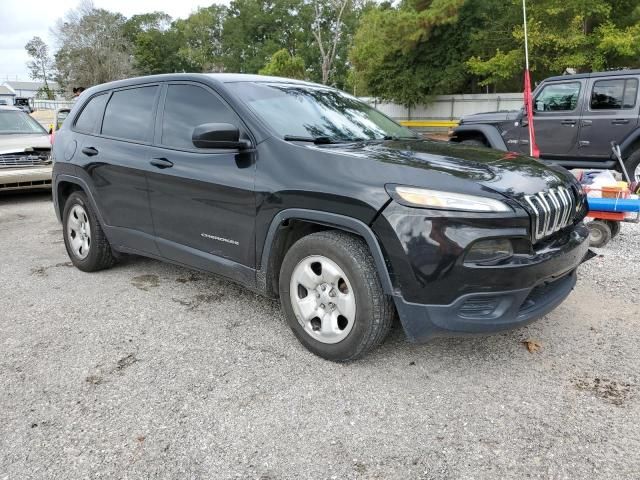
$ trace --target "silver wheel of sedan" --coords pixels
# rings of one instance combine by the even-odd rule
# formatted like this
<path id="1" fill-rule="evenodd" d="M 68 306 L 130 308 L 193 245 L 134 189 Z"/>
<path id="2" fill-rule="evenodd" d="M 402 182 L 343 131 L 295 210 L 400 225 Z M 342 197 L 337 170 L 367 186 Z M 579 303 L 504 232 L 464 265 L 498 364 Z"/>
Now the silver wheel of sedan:
<path id="1" fill-rule="evenodd" d="M 71 208 L 67 222 L 67 234 L 70 245 L 74 255 L 81 259 L 85 259 L 89 253 L 91 246 L 91 231 L 89 219 L 85 209 L 81 204 L 76 204 Z"/>
<path id="2" fill-rule="evenodd" d="M 298 321 L 308 335 L 321 343 L 334 344 L 346 339 L 354 326 L 356 315 L 356 302 L 354 293 L 349 280 L 343 270 L 334 262 L 327 257 L 317 255 L 304 258 L 296 265 L 291 276 L 289 293 L 292 307 Z"/>

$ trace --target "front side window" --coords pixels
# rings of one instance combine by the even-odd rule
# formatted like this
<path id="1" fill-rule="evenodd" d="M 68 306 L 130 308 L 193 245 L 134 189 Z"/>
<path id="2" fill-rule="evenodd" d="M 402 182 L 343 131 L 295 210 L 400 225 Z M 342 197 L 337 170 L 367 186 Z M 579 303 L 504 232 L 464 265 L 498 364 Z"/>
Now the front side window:
<path id="1" fill-rule="evenodd" d="M 539 112 L 551 112 L 572 111 L 576 109 L 580 93 L 580 82 L 572 82 L 570 83 L 550 84 L 544 87 L 540 93 L 536 98 L 535 103 L 535 110 Z"/>
<path id="2" fill-rule="evenodd" d="M 590 104 L 591 110 L 611 110 L 632 109 L 635 107 L 638 90 L 638 79 L 613 79 L 611 80 L 602 80 L 594 83 Z"/>
<path id="3" fill-rule="evenodd" d="M 40 124 L 25 112 L 17 110 L 0 110 L 0 135 L 9 134 L 46 134 L 46 132 Z"/>
<path id="4" fill-rule="evenodd" d="M 199 125 L 206 123 L 227 123 L 237 125 L 237 117 L 217 96 L 203 88 L 195 85 L 181 84 L 168 85 L 162 122 L 162 131 L 161 144 L 177 148 L 194 148 L 192 141 L 193 130 Z"/>
<path id="5" fill-rule="evenodd" d="M 375 140 L 400 137 L 417 138 L 416 134 L 390 119 L 380 112 L 355 98 L 337 90 L 327 88 L 292 84 L 278 84 L 243 82 L 227 84 L 250 108 L 281 136 L 318 138 L 325 137 L 332 141 Z"/>
<path id="6" fill-rule="evenodd" d="M 115 91 L 112 96 L 106 108 L 102 128 L 102 134 L 107 136 L 136 141 L 144 141 L 149 140 L 154 120 L 154 106 L 158 86 L 151 86 Z"/>
<path id="7" fill-rule="evenodd" d="M 75 125 L 76 130 L 85 133 L 96 133 L 99 128 L 99 124 L 108 98 L 108 94 L 102 94 L 91 98 L 83 109 L 78 118 Z"/>

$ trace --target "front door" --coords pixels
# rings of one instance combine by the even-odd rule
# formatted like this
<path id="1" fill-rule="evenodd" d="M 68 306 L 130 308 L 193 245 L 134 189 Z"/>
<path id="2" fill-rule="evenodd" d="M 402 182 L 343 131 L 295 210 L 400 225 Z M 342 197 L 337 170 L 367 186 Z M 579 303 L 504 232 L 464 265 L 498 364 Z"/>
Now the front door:
<path id="1" fill-rule="evenodd" d="M 638 127 L 639 106 L 637 101 L 638 91 L 638 78 L 625 76 L 616 78 L 599 79 L 595 78 L 590 81 L 590 95 L 588 103 L 583 112 L 579 135 L 579 153 L 581 157 L 606 158 L 611 157 L 611 142 L 615 141 L 619 143 L 630 133 Z"/>
<path id="2" fill-rule="evenodd" d="M 177 262 L 228 276 L 237 276 L 240 271 L 248 272 L 255 267 L 255 203 L 254 182 L 255 170 L 254 153 L 229 149 L 197 149 L 192 142 L 192 134 L 195 127 L 205 123 L 230 123 L 236 125 L 241 131 L 245 130 L 238 117 L 218 95 L 206 86 L 193 83 L 169 83 L 166 87 L 163 112 L 159 117 L 151 163 L 157 166 L 148 173 L 151 208 L 157 243 L 162 255 Z"/>
<path id="3" fill-rule="evenodd" d="M 542 158 L 568 157 L 576 155 L 581 105 L 579 101 L 582 87 L 582 81 L 570 81 L 560 83 L 556 82 L 545 85 L 536 96 L 534 103 L 534 122 L 536 139 Z"/>

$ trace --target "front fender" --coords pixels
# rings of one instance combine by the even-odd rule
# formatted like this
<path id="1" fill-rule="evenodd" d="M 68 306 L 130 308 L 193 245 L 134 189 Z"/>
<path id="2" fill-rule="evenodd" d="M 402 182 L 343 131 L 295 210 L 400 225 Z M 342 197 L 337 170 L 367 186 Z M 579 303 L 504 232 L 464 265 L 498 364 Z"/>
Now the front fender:
<path id="1" fill-rule="evenodd" d="M 267 279 L 272 268 L 270 264 L 271 252 L 279 226 L 286 220 L 302 220 L 351 232 L 361 236 L 367 244 L 374 260 L 383 289 L 386 294 L 392 295 L 394 290 L 381 247 L 375 235 L 369 226 L 357 219 L 338 214 L 314 210 L 293 208 L 280 211 L 275 215 L 268 230 L 260 260 L 260 269 L 258 275 L 258 288 L 267 292 Z"/>
<path id="2" fill-rule="evenodd" d="M 480 134 L 485 137 L 491 148 L 503 151 L 508 151 L 507 147 L 498 129 L 492 125 L 474 124 L 470 124 L 466 125 L 464 124 L 457 127 L 453 130 L 453 141 L 459 141 L 454 139 L 457 135 L 464 136 L 468 136 L 469 133 L 475 133 Z"/>

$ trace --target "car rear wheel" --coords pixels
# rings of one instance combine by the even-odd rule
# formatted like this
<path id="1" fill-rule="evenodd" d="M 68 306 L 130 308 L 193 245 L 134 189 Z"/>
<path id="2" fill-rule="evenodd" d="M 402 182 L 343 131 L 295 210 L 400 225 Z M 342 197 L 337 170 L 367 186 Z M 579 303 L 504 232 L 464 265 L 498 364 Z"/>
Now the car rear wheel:
<path id="1" fill-rule="evenodd" d="M 374 262 L 364 241 L 352 235 L 337 231 L 325 231 L 303 237 L 290 248 L 286 255 L 281 268 L 279 283 L 280 298 L 287 321 L 296 336 L 305 347 L 318 356 L 332 361 L 343 362 L 357 359 L 382 342 L 389 332 L 394 317 L 392 300 L 383 293 Z"/>
<path id="2" fill-rule="evenodd" d="M 73 264 L 79 269 L 86 272 L 93 272 L 111 267 L 115 262 L 111 248 L 98 220 L 84 192 L 75 192 L 70 195 L 65 204 L 63 215 L 63 233 L 66 250 Z"/>

